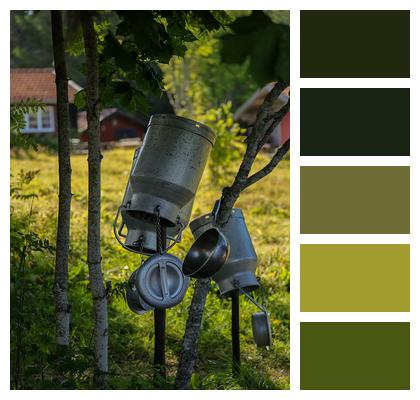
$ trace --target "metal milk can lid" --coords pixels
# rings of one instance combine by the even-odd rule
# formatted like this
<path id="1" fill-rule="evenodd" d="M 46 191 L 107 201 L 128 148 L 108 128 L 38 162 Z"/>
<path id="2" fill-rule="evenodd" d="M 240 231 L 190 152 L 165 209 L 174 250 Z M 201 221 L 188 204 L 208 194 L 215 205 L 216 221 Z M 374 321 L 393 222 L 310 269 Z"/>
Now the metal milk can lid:
<path id="1" fill-rule="evenodd" d="M 170 254 L 156 254 L 143 263 L 135 277 L 136 281 L 135 284 L 140 295 L 145 302 L 156 308 L 169 308 L 174 306 L 181 302 L 185 294 L 189 284 L 189 278 L 183 275 L 182 270 L 182 263 L 180 259 Z"/>
<path id="2" fill-rule="evenodd" d="M 198 135 L 204 138 L 214 145 L 216 139 L 216 135 L 214 133 L 210 128 L 203 124 L 199 122 L 186 118 L 169 114 L 155 114 L 151 116 L 149 121 L 148 128 L 153 125 L 159 125 L 164 126 L 173 127 L 185 130 Z"/>

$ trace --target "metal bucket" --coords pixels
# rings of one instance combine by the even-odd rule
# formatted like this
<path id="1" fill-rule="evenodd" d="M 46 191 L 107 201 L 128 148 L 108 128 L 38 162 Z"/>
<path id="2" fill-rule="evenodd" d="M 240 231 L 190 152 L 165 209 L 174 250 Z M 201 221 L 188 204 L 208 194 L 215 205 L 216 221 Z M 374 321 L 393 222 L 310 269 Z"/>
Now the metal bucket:
<path id="1" fill-rule="evenodd" d="M 255 276 L 255 273 L 258 261 L 256 253 L 243 216 L 242 210 L 238 208 L 234 208 L 228 222 L 221 230 L 228 240 L 230 244 L 230 253 L 228 258 L 223 266 L 212 278 L 216 283 L 222 296 L 236 289 L 236 285 L 248 292 L 258 288 L 259 284 Z M 210 213 L 193 220 L 190 224 L 190 228 L 195 238 L 197 238 L 204 232 L 212 227 L 213 217 Z"/>
<path id="2" fill-rule="evenodd" d="M 215 135 L 209 128 L 202 124 L 192 120 L 171 115 L 159 114 L 151 117 L 143 144 L 134 162 L 130 177 L 131 200 L 125 210 L 128 216 L 150 223 L 154 222 L 155 213 L 158 207 L 160 216 L 164 225 L 168 227 L 175 227 L 181 223 L 186 225 L 188 221 L 185 217 L 188 213 L 181 212 L 193 201 L 210 152 L 215 140 Z"/>
<path id="3" fill-rule="evenodd" d="M 133 191 L 129 180 L 128 180 L 122 203 L 119 209 L 122 217 L 120 228 L 115 227 L 117 239 L 124 238 L 124 247 L 128 250 L 147 255 L 151 255 L 156 253 L 156 224 L 152 218 L 144 219 L 139 219 L 126 211 L 130 208 L 133 195 Z M 166 231 L 167 235 L 165 247 L 168 247 L 171 240 L 176 240 L 182 229 L 187 225 L 191 215 L 194 199 L 193 197 L 188 204 L 180 210 L 180 223 L 176 226 L 168 227 Z M 137 148 L 134 153 L 130 176 L 131 176 L 135 164 L 141 148 Z M 126 232 L 122 233 L 125 226 Z"/>

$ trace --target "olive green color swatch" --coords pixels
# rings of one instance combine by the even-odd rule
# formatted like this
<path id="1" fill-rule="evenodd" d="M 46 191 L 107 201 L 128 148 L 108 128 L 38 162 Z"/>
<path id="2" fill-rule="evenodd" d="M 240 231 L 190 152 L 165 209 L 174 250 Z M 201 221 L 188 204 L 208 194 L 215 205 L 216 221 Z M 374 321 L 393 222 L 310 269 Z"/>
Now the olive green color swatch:
<path id="1" fill-rule="evenodd" d="M 300 331 L 300 385 L 303 390 L 319 389 L 334 390 L 404 390 L 410 388 L 410 327 L 408 322 L 378 322 L 374 323 L 366 322 L 306 322 L 301 324 Z"/>
<path id="2" fill-rule="evenodd" d="M 305 166 L 301 168 L 300 181 L 300 225 L 302 234 L 410 234 L 410 172 L 408 166 L 331 166 L 311 167 Z"/>
<path id="3" fill-rule="evenodd" d="M 410 312 L 410 246 L 406 244 L 302 244 L 300 250 L 300 307 L 302 312 Z"/>
<path id="4" fill-rule="evenodd" d="M 410 78 L 410 11 L 406 10 L 302 10 L 300 14 L 300 72 L 301 78 Z"/>
<path id="5" fill-rule="evenodd" d="M 300 93 L 301 114 L 300 121 L 300 156 L 410 156 L 410 88 L 303 88 Z"/>

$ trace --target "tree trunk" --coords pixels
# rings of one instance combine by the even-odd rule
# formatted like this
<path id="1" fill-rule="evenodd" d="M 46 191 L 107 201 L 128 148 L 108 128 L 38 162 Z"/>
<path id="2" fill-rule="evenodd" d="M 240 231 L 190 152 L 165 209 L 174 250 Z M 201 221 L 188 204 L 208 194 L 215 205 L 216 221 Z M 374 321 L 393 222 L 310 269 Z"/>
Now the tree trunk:
<path id="1" fill-rule="evenodd" d="M 179 357 L 179 361 L 176 379 L 176 388 L 185 390 L 189 388 L 190 382 L 198 352 L 198 344 L 202 319 L 204 312 L 207 297 L 210 287 L 210 279 L 197 279 L 191 303 L 182 345 Z M 218 216 L 222 210 L 224 215 L 229 216 L 236 200 L 229 196 L 222 198 Z M 218 217 L 217 224 L 221 226 L 227 223 L 228 217 L 222 221 Z"/>
<path id="2" fill-rule="evenodd" d="M 276 153 L 272 160 L 261 170 L 249 177 L 252 166 L 258 153 L 276 125 L 271 124 L 268 129 L 264 130 L 264 128 L 270 121 L 279 123 L 286 114 L 286 110 L 281 110 L 274 114 L 270 113 L 271 109 L 281 92 L 285 89 L 286 85 L 277 83 L 272 90 L 266 97 L 258 112 L 256 121 L 254 124 L 252 132 L 247 141 L 247 148 L 236 176 L 232 185 L 224 188 L 216 223 L 217 226 L 222 227 L 227 223 L 231 214 L 233 208 L 242 191 L 262 178 L 272 171 L 285 155 L 289 149 L 289 141 L 286 142 Z M 210 288 L 210 279 L 198 279 L 195 288 L 189 311 L 189 313 L 180 354 L 176 382 L 177 389 L 188 389 L 197 356 L 198 344 L 202 318 L 204 311 L 207 295 Z M 284 107 L 288 110 L 289 104 Z"/>
<path id="3" fill-rule="evenodd" d="M 53 290 L 55 302 L 56 318 L 56 343 L 61 346 L 68 346 L 70 342 L 70 312 L 71 308 L 68 299 L 68 268 L 69 246 L 70 219 L 71 203 L 71 174 L 70 151 L 68 85 L 62 17 L 61 11 L 51 11 L 52 42 L 53 46 L 57 103 L 58 141 L 59 185 L 59 197 L 56 245 L 55 278 Z"/>
<path id="4" fill-rule="evenodd" d="M 191 303 L 182 346 L 179 357 L 179 364 L 175 383 L 178 390 L 179 389 L 188 389 L 194 366 L 197 355 L 199 334 L 201 326 L 202 317 L 204 310 L 207 296 L 210 286 L 210 279 L 198 279 L 195 284 L 193 297 Z"/>
<path id="5" fill-rule="evenodd" d="M 107 295 L 103 280 L 101 265 L 100 236 L 101 181 L 101 160 L 102 156 L 100 150 L 99 99 L 99 82 L 97 40 L 92 14 L 88 11 L 82 11 L 81 15 L 86 61 L 86 96 L 88 143 L 88 176 L 89 180 L 88 189 L 88 252 L 87 259 L 89 271 L 90 288 L 93 300 L 95 354 L 96 368 L 94 382 L 96 389 L 106 389 L 106 375 L 108 371 L 108 326 Z"/>

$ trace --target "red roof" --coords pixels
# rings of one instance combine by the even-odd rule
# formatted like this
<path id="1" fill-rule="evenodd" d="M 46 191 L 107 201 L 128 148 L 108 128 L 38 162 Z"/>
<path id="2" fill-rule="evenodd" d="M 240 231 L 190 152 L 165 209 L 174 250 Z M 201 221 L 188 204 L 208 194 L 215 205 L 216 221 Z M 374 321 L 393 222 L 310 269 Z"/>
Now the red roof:
<path id="1" fill-rule="evenodd" d="M 20 68 L 18 69 L 11 69 L 11 77 L 10 82 L 11 88 L 10 99 L 11 103 L 30 98 L 38 99 L 47 104 L 56 104 L 55 72 L 53 68 Z M 74 103 L 74 95 L 82 88 L 70 80 L 69 80 L 68 88 L 69 102 Z"/>

